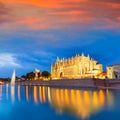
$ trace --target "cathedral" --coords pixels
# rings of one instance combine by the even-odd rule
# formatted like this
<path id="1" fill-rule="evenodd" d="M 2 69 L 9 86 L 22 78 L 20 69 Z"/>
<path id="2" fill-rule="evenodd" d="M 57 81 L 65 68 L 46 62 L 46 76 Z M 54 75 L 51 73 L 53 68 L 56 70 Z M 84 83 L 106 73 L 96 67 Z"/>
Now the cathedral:
<path id="1" fill-rule="evenodd" d="M 51 75 L 52 79 L 71 79 L 86 78 L 92 78 L 94 77 L 95 78 L 99 76 L 97 75 L 103 72 L 103 65 L 98 63 L 96 60 L 91 59 L 89 55 L 87 56 L 86 57 L 83 53 L 80 57 L 80 55 L 75 55 L 77 56 L 67 59 L 59 59 L 58 56 L 55 63 L 52 63 L 51 68 Z"/>

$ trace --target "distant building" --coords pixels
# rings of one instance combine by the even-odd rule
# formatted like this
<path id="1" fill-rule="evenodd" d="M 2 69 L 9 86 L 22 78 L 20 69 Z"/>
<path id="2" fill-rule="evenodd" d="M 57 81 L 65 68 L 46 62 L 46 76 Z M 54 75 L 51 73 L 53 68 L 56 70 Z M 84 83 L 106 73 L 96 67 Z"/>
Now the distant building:
<path id="1" fill-rule="evenodd" d="M 40 74 L 40 70 L 38 69 L 36 69 L 35 72 L 35 78 L 33 79 L 38 80 L 40 79 L 40 75 L 38 74 Z"/>
<path id="2" fill-rule="evenodd" d="M 96 60 L 91 59 L 89 55 L 88 56 L 84 56 L 84 55 L 83 53 L 80 57 L 80 55 L 76 55 L 76 56 L 69 59 L 64 59 L 64 58 L 60 60 L 57 56 L 57 59 L 55 64 L 54 62 L 51 66 L 51 71 L 52 79 L 70 78 L 87 78 L 98 77 L 97 75 L 101 73 L 102 71 L 103 73 L 103 65 L 98 63 Z"/>
<path id="3" fill-rule="evenodd" d="M 115 64 L 111 66 L 108 66 L 107 69 L 107 77 L 110 79 L 118 78 L 119 80 L 120 76 L 120 64 Z"/>

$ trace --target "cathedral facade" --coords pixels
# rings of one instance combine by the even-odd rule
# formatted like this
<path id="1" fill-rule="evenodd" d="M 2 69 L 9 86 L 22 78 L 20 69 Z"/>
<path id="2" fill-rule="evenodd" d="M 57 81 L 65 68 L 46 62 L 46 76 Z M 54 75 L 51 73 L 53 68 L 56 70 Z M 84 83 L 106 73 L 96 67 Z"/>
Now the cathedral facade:
<path id="1" fill-rule="evenodd" d="M 91 59 L 89 55 L 87 56 L 86 57 L 83 53 L 80 57 L 80 55 L 76 55 L 76 56 L 69 59 L 59 59 L 58 56 L 56 62 L 51 65 L 51 75 L 52 79 L 62 79 L 66 78 L 70 79 L 85 78 L 90 78 L 97 77 L 97 75 L 101 73 L 102 71 L 103 73 L 103 65 L 98 63 L 96 60 Z"/>

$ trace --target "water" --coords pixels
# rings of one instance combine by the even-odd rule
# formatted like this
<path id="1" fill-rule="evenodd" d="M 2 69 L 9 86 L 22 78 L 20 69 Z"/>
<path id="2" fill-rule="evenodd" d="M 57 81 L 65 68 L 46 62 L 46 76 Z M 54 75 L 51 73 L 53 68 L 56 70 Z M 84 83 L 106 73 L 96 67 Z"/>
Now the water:
<path id="1" fill-rule="evenodd" d="M 4 86 L 0 86 L 0 119 L 3 120 L 113 120 L 120 119 L 120 91 L 100 90 L 86 90 L 80 89 L 82 90 L 66 89 L 62 89 L 45 87 L 37 86 L 18 86 L 12 87 L 8 85 L 2 85 Z"/>

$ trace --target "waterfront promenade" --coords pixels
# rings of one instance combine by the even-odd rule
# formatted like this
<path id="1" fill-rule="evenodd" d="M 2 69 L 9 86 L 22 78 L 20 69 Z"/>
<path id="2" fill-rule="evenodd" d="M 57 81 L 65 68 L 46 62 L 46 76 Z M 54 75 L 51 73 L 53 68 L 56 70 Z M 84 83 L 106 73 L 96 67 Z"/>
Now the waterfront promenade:
<path id="1" fill-rule="evenodd" d="M 92 78 L 90 79 L 67 79 L 51 80 L 47 81 L 37 80 L 32 80 L 22 81 L 16 82 L 16 84 L 21 85 L 35 85 L 54 87 L 70 88 L 97 88 L 104 89 L 108 88 L 115 89 L 120 89 L 120 80 L 116 79 L 112 80 L 114 79 L 110 80 L 106 79 L 107 80 L 96 79 L 92 79 Z"/>

